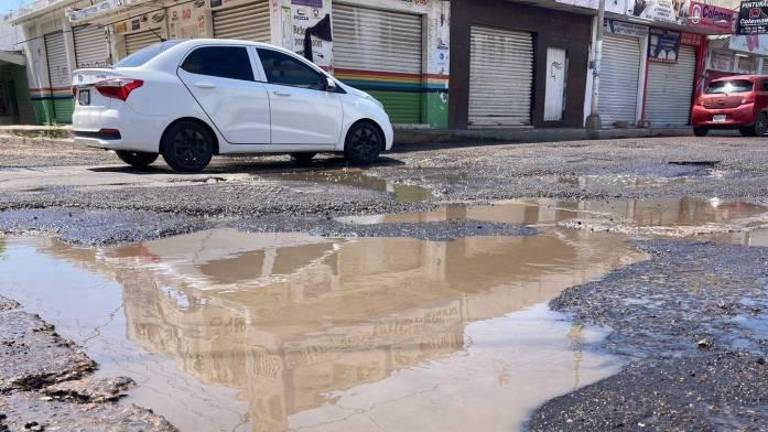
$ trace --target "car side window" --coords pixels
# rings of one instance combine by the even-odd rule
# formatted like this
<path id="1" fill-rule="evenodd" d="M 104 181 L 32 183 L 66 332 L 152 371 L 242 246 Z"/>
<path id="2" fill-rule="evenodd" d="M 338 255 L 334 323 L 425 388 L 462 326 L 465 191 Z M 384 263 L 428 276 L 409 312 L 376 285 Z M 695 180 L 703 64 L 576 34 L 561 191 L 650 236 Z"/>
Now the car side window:
<path id="1" fill-rule="evenodd" d="M 768 80 L 764 80 L 763 82 L 762 80 L 762 90 L 764 91 L 768 91 Z"/>
<path id="2" fill-rule="evenodd" d="M 190 54 L 186 58 L 180 68 L 190 73 L 232 79 L 253 81 L 254 77 L 253 70 L 246 47 L 218 46 L 210 46 L 197 48 Z"/>
<path id="3" fill-rule="evenodd" d="M 268 83 L 306 88 L 310 89 L 323 90 L 326 88 L 326 81 L 325 76 L 317 72 L 302 62 L 288 55 L 275 51 L 267 49 L 257 49 Z"/>

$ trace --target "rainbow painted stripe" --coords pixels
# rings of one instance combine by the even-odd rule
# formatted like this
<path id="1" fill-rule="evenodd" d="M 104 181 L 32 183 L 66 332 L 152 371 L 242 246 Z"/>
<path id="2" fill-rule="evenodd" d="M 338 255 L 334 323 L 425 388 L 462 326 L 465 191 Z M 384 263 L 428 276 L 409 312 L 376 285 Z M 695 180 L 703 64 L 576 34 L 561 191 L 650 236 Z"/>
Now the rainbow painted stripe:
<path id="1" fill-rule="evenodd" d="M 62 99 L 73 99 L 72 87 L 55 87 L 53 88 L 30 88 L 30 98 L 33 100 Z"/>
<path id="2" fill-rule="evenodd" d="M 448 92 L 449 77 L 447 75 L 417 74 L 366 71 L 336 68 L 333 73 L 338 79 L 354 87 L 364 90 L 407 92 L 423 93 L 436 92 Z"/>

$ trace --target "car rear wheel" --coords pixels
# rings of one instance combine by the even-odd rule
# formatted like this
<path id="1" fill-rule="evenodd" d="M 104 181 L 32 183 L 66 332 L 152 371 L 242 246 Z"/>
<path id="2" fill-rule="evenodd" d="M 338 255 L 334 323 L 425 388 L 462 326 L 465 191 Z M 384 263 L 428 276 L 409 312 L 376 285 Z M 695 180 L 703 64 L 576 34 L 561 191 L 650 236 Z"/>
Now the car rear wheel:
<path id="1" fill-rule="evenodd" d="M 707 135 L 709 131 L 709 129 L 708 128 L 700 127 L 694 127 L 693 131 L 695 136 L 699 137 L 703 137 Z"/>
<path id="2" fill-rule="evenodd" d="M 189 173 L 202 171 L 209 163 L 214 153 L 215 139 L 211 132 L 203 126 L 195 122 L 189 121 L 180 121 L 169 128 L 164 135 L 161 147 L 163 158 L 170 167 L 179 172 Z"/>
<path id="3" fill-rule="evenodd" d="M 310 165 L 312 160 L 317 153 L 311 152 L 302 152 L 300 153 L 291 153 L 291 158 L 297 165 L 302 166 L 306 166 Z"/>
<path id="4" fill-rule="evenodd" d="M 373 123 L 365 122 L 354 124 L 348 133 L 345 142 L 344 152 L 346 160 L 354 165 L 368 165 L 376 161 L 381 151 L 384 147 L 383 136 Z"/>
<path id="5" fill-rule="evenodd" d="M 759 136 L 765 136 L 768 131 L 768 114 L 765 112 L 761 112 L 758 116 L 757 120 L 753 128 L 754 135 Z"/>
<path id="6" fill-rule="evenodd" d="M 138 169 L 144 169 L 156 161 L 159 155 L 156 153 L 141 152 L 133 151 L 115 151 L 116 154 L 122 161 L 131 166 Z"/>

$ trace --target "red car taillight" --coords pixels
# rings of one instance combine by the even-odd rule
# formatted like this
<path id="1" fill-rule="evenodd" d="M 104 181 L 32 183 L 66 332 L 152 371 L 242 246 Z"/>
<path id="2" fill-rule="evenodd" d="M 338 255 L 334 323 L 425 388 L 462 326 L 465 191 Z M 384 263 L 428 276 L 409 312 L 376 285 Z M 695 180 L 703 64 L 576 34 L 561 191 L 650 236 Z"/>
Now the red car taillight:
<path id="1" fill-rule="evenodd" d="M 96 90 L 105 97 L 118 99 L 124 101 L 126 101 L 132 91 L 142 86 L 144 81 L 140 80 L 127 78 L 113 78 L 98 82 L 94 85 Z"/>

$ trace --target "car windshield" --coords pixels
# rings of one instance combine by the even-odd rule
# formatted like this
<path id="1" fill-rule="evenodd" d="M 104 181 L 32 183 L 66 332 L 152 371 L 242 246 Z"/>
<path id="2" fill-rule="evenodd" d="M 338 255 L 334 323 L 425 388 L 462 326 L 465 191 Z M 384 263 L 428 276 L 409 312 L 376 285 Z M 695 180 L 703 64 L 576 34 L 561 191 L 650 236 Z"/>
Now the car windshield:
<path id="1" fill-rule="evenodd" d="M 710 83 L 706 91 L 707 94 L 722 94 L 746 92 L 751 91 L 753 87 L 752 81 L 746 80 L 727 80 L 725 81 L 718 81 Z"/>
<path id="2" fill-rule="evenodd" d="M 173 40 L 169 41 L 166 41 L 154 44 L 144 48 L 126 57 L 114 65 L 114 67 L 139 67 L 141 66 L 161 53 L 181 42 L 181 40 Z"/>

